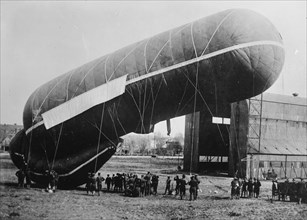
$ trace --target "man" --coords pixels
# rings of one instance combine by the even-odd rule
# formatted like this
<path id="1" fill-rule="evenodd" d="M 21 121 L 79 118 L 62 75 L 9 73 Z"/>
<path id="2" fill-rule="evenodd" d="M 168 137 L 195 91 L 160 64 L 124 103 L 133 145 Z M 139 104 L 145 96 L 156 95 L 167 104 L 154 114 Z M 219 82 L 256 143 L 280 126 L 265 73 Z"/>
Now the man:
<path id="1" fill-rule="evenodd" d="M 47 185 L 45 191 L 45 192 L 52 193 L 54 192 L 54 189 L 52 185 L 52 176 L 50 170 L 46 170 L 45 173 L 45 174 L 47 181 Z"/>
<path id="2" fill-rule="evenodd" d="M 135 175 L 134 186 L 134 188 L 132 196 L 134 197 L 138 197 L 140 196 L 141 180 L 137 175 Z"/>
<path id="3" fill-rule="evenodd" d="M 297 192 L 298 204 L 301 204 L 302 199 L 304 191 L 305 189 L 306 191 L 306 186 L 304 181 L 302 177 L 301 180 L 301 181 L 297 183 Z"/>
<path id="4" fill-rule="evenodd" d="M 189 183 L 190 187 L 189 191 L 190 193 L 190 201 L 192 201 L 192 197 L 194 201 L 195 200 L 197 199 L 197 193 L 196 195 L 197 190 L 197 186 L 198 184 L 195 178 L 193 177 L 195 176 L 191 176 L 191 179 Z"/>
<path id="5" fill-rule="evenodd" d="M 197 183 L 196 194 L 196 198 L 194 199 L 197 199 L 198 195 L 200 180 L 198 179 L 198 175 L 196 174 L 195 173 L 194 178 Z"/>
<path id="6" fill-rule="evenodd" d="M 176 177 L 174 179 L 175 183 L 176 181 L 175 192 L 176 192 L 175 195 L 177 196 L 179 193 L 180 177 L 179 179 L 178 175 L 176 175 Z"/>
<path id="7" fill-rule="evenodd" d="M 166 186 L 164 195 L 168 194 L 167 193 L 167 192 L 170 193 L 170 191 L 171 181 L 170 176 L 168 176 L 166 182 Z"/>
<path id="8" fill-rule="evenodd" d="M 16 172 L 15 176 L 16 175 L 18 179 L 18 187 L 19 187 L 23 188 L 24 186 L 24 182 L 25 174 L 23 170 L 21 169 L 20 169 Z"/>
<path id="9" fill-rule="evenodd" d="M 146 183 L 146 179 L 145 181 L 144 175 L 141 175 L 141 179 L 139 180 L 141 180 L 140 191 L 140 196 L 143 197 L 145 193 Z"/>
<path id="10" fill-rule="evenodd" d="M 157 195 L 157 191 L 159 179 L 159 176 L 155 175 L 153 175 L 152 180 L 153 194 L 156 195 Z"/>
<path id="11" fill-rule="evenodd" d="M 253 180 L 253 196 L 251 197 L 256 197 L 255 190 L 256 182 L 257 182 L 255 177 Z"/>
<path id="12" fill-rule="evenodd" d="M 245 198 L 247 194 L 247 180 L 245 177 L 242 184 L 241 197 L 241 198 Z"/>
<path id="13" fill-rule="evenodd" d="M 93 194 L 91 195 L 95 195 L 96 187 L 96 182 L 95 173 L 91 173 L 91 179 L 90 188 L 90 192 Z"/>
<path id="14" fill-rule="evenodd" d="M 237 178 L 238 177 L 234 177 L 234 178 L 231 183 L 231 199 L 235 198 L 233 197 L 237 198 L 238 197 L 237 195 L 237 191 L 239 186 L 239 182 Z"/>
<path id="15" fill-rule="evenodd" d="M 185 174 L 182 174 L 182 179 L 180 179 L 180 186 L 179 190 L 181 201 L 184 196 L 185 196 L 186 192 L 186 186 L 187 184 L 185 178 Z"/>
<path id="16" fill-rule="evenodd" d="M 102 183 L 104 180 L 104 179 L 100 174 L 99 172 L 98 175 L 96 179 L 97 187 L 97 192 L 99 197 L 100 195 L 100 191 L 102 191 Z"/>
<path id="17" fill-rule="evenodd" d="M 288 195 L 290 183 L 288 178 L 284 181 L 286 182 L 282 182 L 278 183 L 279 197 L 279 201 L 281 196 L 282 201 L 286 201 Z"/>
<path id="18" fill-rule="evenodd" d="M 257 180 L 254 184 L 254 189 L 255 197 L 258 198 L 259 196 L 261 184 L 258 178 Z"/>
<path id="19" fill-rule="evenodd" d="M 26 188 L 30 188 L 31 186 L 30 172 L 30 168 L 29 170 L 27 163 L 25 163 L 25 170 L 24 170 L 26 182 Z"/>
<path id="20" fill-rule="evenodd" d="M 125 195 L 128 196 L 132 196 L 135 188 L 135 178 L 136 180 L 135 176 L 130 175 L 128 180 L 127 183 L 127 189 L 125 191 Z"/>
<path id="21" fill-rule="evenodd" d="M 111 180 L 112 180 L 111 183 L 111 190 L 112 188 L 114 192 L 115 190 L 114 191 L 115 185 L 115 180 L 116 182 L 115 174 L 113 174 Z"/>
<path id="22" fill-rule="evenodd" d="M 272 201 L 274 199 L 277 194 L 278 196 L 278 194 L 277 179 L 276 182 L 273 178 L 272 183 Z"/>
<path id="23" fill-rule="evenodd" d="M 86 190 L 88 195 L 89 193 L 91 189 L 90 190 L 91 186 L 91 173 L 88 173 L 86 185 Z"/>
<path id="24" fill-rule="evenodd" d="M 120 192 L 123 192 L 124 180 L 123 175 L 119 173 L 118 176 L 118 187 Z"/>
<path id="25" fill-rule="evenodd" d="M 120 180 L 121 182 L 120 177 L 119 173 L 116 173 L 115 177 L 114 178 L 114 192 L 120 192 Z"/>
<path id="26" fill-rule="evenodd" d="M 248 197 L 251 198 L 252 198 L 253 194 L 253 185 L 252 178 L 250 178 L 247 184 L 248 193 Z"/>
<path id="27" fill-rule="evenodd" d="M 110 174 L 107 174 L 107 178 L 106 178 L 105 182 L 107 185 L 107 190 L 109 193 L 110 189 L 110 188 L 112 180 L 110 176 L 108 175 Z"/>
<path id="28" fill-rule="evenodd" d="M 124 192 L 127 188 L 126 184 L 127 182 L 127 178 L 125 173 L 122 173 L 122 178 L 123 188 Z"/>
<path id="29" fill-rule="evenodd" d="M 55 186 L 52 173 L 51 170 L 45 170 L 45 176 L 47 180 L 47 184 L 46 189 L 45 191 L 51 193 L 55 192 Z"/>
<path id="30" fill-rule="evenodd" d="M 145 196 L 148 195 L 152 194 L 151 193 L 151 175 L 149 171 L 145 176 L 146 177 L 144 177 L 146 181 Z"/>
<path id="31" fill-rule="evenodd" d="M 54 193 L 57 188 L 58 181 L 59 177 L 56 171 L 52 170 L 50 170 L 49 173 L 49 180 L 51 188 L 52 188 L 52 189 Z"/>

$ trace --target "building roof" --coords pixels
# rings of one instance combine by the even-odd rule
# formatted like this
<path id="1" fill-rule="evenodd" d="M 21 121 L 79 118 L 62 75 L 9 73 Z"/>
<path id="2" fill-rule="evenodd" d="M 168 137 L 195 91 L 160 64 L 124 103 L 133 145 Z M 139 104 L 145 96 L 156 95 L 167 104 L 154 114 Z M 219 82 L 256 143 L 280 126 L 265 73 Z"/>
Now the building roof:
<path id="1" fill-rule="evenodd" d="M 263 98 L 262 98 L 264 102 L 284 103 L 288 104 L 297 105 L 302 105 L 307 106 L 307 98 L 303 97 L 300 97 L 296 96 L 296 97 L 288 95 L 275 94 L 271 93 L 263 93 Z M 260 99 L 260 95 L 257 96 L 250 99 Z"/>

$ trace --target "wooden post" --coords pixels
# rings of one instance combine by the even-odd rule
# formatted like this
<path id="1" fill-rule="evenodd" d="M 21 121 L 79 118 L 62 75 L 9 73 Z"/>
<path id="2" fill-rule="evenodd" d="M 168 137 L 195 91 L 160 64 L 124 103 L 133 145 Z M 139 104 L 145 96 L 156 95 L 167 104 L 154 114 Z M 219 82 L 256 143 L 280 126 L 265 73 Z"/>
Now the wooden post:
<path id="1" fill-rule="evenodd" d="M 185 138 L 184 143 L 184 164 L 183 168 L 185 171 L 196 172 L 198 171 L 199 157 L 199 128 L 200 112 L 196 112 L 195 115 L 193 113 L 186 116 Z"/>

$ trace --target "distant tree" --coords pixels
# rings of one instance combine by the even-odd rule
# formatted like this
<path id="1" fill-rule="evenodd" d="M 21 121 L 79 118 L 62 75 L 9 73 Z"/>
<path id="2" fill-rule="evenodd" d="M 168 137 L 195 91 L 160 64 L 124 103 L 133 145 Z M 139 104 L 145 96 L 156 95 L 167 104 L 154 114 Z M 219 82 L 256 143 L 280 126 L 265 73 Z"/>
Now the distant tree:
<path id="1" fill-rule="evenodd" d="M 179 142 L 175 142 L 177 143 L 173 145 L 173 150 L 174 154 L 178 154 L 182 153 L 183 149 L 183 147 L 181 143 Z"/>
<path id="2" fill-rule="evenodd" d="M 156 154 L 159 155 L 165 155 L 166 153 L 166 149 L 164 147 L 168 138 L 169 137 L 165 137 L 159 132 L 157 132 L 156 134 L 155 132 L 154 139 L 156 150 Z"/>
<path id="3" fill-rule="evenodd" d="M 140 154 L 144 155 L 146 151 L 149 144 L 149 140 L 147 136 L 143 136 L 143 135 L 139 137 L 138 138 L 137 142 L 138 141 L 139 150 Z"/>
<path id="4" fill-rule="evenodd" d="M 160 147 L 156 149 L 156 153 L 157 155 L 161 155 L 165 156 L 167 152 L 166 148 Z"/>
<path id="5" fill-rule="evenodd" d="M 171 155 L 180 154 L 182 152 L 183 148 L 180 142 L 172 140 L 173 141 L 168 141 L 167 144 L 167 150 Z"/>
<path id="6" fill-rule="evenodd" d="M 178 141 L 182 146 L 184 143 L 184 137 L 182 133 L 176 133 L 173 139 L 174 141 Z"/>
<path id="7" fill-rule="evenodd" d="M 156 148 L 160 148 L 165 145 L 168 138 L 163 136 L 162 135 L 160 132 L 156 132 L 158 133 L 155 133 L 154 137 L 155 145 Z"/>
<path id="8" fill-rule="evenodd" d="M 125 149 L 129 152 L 126 153 L 131 155 L 132 153 L 133 155 L 133 153 L 135 150 L 136 144 L 134 139 L 131 135 L 127 135 L 124 139 L 124 144 L 122 144 L 128 148 L 129 149 Z"/>

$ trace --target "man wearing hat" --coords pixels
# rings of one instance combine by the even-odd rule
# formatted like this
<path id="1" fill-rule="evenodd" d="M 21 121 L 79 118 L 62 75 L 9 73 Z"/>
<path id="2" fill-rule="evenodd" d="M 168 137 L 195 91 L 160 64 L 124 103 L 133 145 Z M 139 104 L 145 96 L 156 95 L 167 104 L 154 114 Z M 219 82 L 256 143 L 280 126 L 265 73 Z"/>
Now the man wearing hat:
<path id="1" fill-rule="evenodd" d="M 102 182 L 105 180 L 100 174 L 99 172 L 98 175 L 96 179 L 97 185 L 97 191 L 99 197 L 100 195 L 100 191 L 102 191 Z"/>

